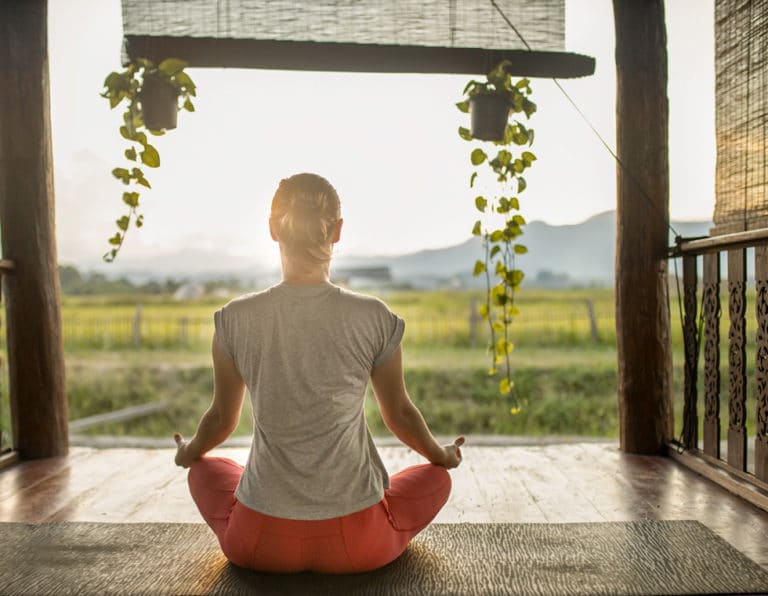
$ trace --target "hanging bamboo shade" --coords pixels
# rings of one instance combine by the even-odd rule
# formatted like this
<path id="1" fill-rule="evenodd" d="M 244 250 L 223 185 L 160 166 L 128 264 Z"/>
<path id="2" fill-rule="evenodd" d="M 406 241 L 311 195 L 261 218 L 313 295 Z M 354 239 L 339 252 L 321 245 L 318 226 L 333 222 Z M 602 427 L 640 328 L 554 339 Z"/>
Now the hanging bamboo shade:
<path id="1" fill-rule="evenodd" d="M 171 56 L 185 59 L 193 66 L 369 72 L 457 73 L 478 74 L 487 72 L 501 59 L 510 59 L 514 65 L 514 74 L 565 78 L 593 74 L 594 58 L 563 51 L 565 31 L 564 0 L 495 0 L 497 4 L 535 51 L 528 51 L 489 0 L 320 0 L 314 2 L 235 0 L 123 0 L 124 62 L 141 56 L 156 60 Z"/>
<path id="2" fill-rule="evenodd" d="M 716 0 L 715 12 L 716 124 L 717 137 L 716 196 L 713 235 L 768 227 L 768 186 L 766 148 L 768 144 L 768 0 Z"/>

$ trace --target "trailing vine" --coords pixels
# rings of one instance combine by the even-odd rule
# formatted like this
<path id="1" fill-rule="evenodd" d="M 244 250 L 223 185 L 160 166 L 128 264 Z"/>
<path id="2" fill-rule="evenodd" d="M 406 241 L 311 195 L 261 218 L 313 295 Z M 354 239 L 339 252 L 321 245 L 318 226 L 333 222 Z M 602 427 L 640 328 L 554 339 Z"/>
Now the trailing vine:
<path id="1" fill-rule="evenodd" d="M 196 86 L 184 69 L 188 63 L 175 58 L 169 58 L 156 65 L 146 59 L 140 58 L 127 66 L 123 72 L 111 72 L 104 81 L 105 91 L 100 95 L 108 100 L 112 109 L 124 102 L 123 123 L 119 129 L 120 136 L 129 143 L 123 154 L 130 163 L 125 167 L 115 167 L 111 174 L 125 185 L 133 187 L 122 193 L 122 201 L 128 211 L 116 220 L 117 232 L 107 240 L 112 247 L 102 256 L 105 261 L 112 262 L 122 247 L 127 233 L 132 223 L 137 228 L 143 227 L 144 217 L 140 212 L 140 193 L 138 187 L 152 188 L 140 165 L 157 169 L 160 165 L 160 156 L 156 147 L 150 143 L 147 134 L 160 137 L 165 132 L 163 128 L 157 127 L 151 129 L 145 124 L 142 110 L 149 97 L 147 90 L 151 85 L 169 88 L 173 102 L 182 102 L 181 107 L 190 112 L 195 111 L 190 97 L 196 96 Z"/>
<path id="2" fill-rule="evenodd" d="M 469 188 L 476 188 L 487 178 L 496 189 L 489 193 L 477 194 L 474 199 L 475 208 L 483 215 L 473 225 L 472 234 L 482 238 L 483 256 L 474 263 L 474 276 L 484 275 L 486 284 L 485 304 L 480 307 L 480 315 L 488 322 L 490 333 L 489 351 L 492 355 L 491 375 L 501 374 L 498 388 L 500 394 L 506 396 L 513 392 L 513 384 L 510 356 L 515 346 L 511 340 L 511 325 L 519 312 L 515 302 L 516 292 L 523 280 L 525 273 L 516 265 L 516 256 L 527 253 L 527 247 L 518 241 L 526 222 L 520 211 L 519 196 L 528 186 L 523 175 L 537 157 L 524 147 L 530 147 L 534 139 L 534 130 L 525 126 L 518 118 L 519 114 L 529 118 L 536 110 L 536 105 L 529 98 L 531 91 L 529 80 L 524 78 L 514 83 L 508 71 L 509 62 L 503 61 L 487 74 L 486 81 L 469 81 L 464 90 L 465 99 L 455 105 L 461 111 L 469 114 L 473 96 L 494 95 L 504 97 L 509 108 L 501 139 L 492 143 L 496 146 L 489 152 L 487 144 L 476 146 L 470 151 L 470 161 L 474 167 L 469 180 Z M 460 127 L 458 131 L 461 138 L 469 142 L 478 141 L 469 129 Z M 514 415 L 520 411 L 520 400 L 515 396 L 511 411 Z"/>

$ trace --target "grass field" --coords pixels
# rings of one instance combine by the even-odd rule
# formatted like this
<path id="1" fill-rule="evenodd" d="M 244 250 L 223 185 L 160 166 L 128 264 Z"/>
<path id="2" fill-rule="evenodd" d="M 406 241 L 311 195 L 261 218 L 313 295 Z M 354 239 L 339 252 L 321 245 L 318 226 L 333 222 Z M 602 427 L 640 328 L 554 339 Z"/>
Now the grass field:
<path id="1" fill-rule="evenodd" d="M 514 377 L 516 394 L 524 407 L 518 415 L 510 414 L 511 401 L 496 394 L 497 380 L 486 374 L 489 363 L 483 328 L 475 327 L 473 348 L 469 308 L 481 295 L 473 292 L 388 292 L 379 294 L 407 321 L 404 348 L 407 383 L 410 393 L 437 434 L 577 435 L 595 437 L 618 437 L 616 357 L 612 291 L 606 290 L 573 291 L 525 291 L 520 293 L 520 317 L 515 323 Z M 212 386 L 209 351 L 212 332 L 212 312 L 227 300 L 206 300 L 182 303 L 156 298 L 141 299 L 138 320 L 136 298 L 66 298 L 63 307 L 70 416 L 73 420 L 130 406 L 163 401 L 168 405 L 162 412 L 129 421 L 91 427 L 84 433 L 99 434 L 168 437 L 175 429 L 190 435 L 211 398 Z M 676 433 L 682 411 L 682 352 L 676 303 L 672 304 L 672 323 L 675 358 Z M 370 390 L 365 407 L 373 434 L 386 434 Z M 7 392 L 3 386 L 0 404 L 0 422 L 6 438 L 9 426 Z M 250 434 L 250 408 L 247 403 L 236 434 Z M 727 395 L 727 354 L 723 353 L 723 390 Z M 587 300 L 591 303 L 594 319 L 588 317 Z M 754 362 L 752 345 L 748 362 Z M 754 414 L 750 412 L 749 425 L 753 424 Z"/>

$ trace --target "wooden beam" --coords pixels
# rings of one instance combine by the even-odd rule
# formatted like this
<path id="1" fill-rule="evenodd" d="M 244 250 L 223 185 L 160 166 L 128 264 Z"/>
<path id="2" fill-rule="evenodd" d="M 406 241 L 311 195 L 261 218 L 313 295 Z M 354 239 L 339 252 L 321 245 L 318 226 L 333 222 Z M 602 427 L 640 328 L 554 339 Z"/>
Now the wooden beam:
<path id="1" fill-rule="evenodd" d="M 668 200 L 668 122 L 666 37 L 663 0 L 613 0 L 616 40 L 617 100 L 617 151 L 621 166 L 617 167 L 616 317 L 618 362 L 618 389 L 621 450 L 641 454 L 663 453 L 667 442 L 672 435 L 672 369 L 669 304 L 667 284 Z"/>
<path id="2" fill-rule="evenodd" d="M 746 248 L 768 243 L 768 228 L 761 229 L 709 237 L 700 239 L 684 241 L 677 247 L 672 248 L 670 252 L 670 256 L 680 256 L 686 254 L 701 254 L 717 252 L 726 249 Z"/>
<path id="3" fill-rule="evenodd" d="M 313 71 L 409 73 L 485 74 L 500 61 L 506 59 L 513 63 L 512 74 L 516 76 L 570 78 L 587 76 L 594 73 L 595 61 L 593 57 L 566 52 L 437 47 L 295 41 L 159 36 L 125 36 L 125 46 L 128 59 L 143 57 L 158 62 L 167 57 L 179 57 L 194 67 L 244 68 Z"/>
<path id="4" fill-rule="evenodd" d="M 4 0 L 0 5 L 0 162 L 0 223 L 3 257 L 14 262 L 14 269 L 4 276 L 10 402 L 14 445 L 22 459 L 40 458 L 65 454 L 68 449 L 67 411 L 60 306 L 60 293 L 55 239 L 53 177 L 50 128 L 47 17 L 47 0 Z"/>

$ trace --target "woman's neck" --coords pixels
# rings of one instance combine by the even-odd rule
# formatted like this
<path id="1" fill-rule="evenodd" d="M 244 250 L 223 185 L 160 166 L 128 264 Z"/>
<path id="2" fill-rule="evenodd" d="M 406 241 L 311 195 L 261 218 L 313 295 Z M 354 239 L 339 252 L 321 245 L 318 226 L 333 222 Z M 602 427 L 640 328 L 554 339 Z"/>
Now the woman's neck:
<path id="1" fill-rule="evenodd" d="M 315 285 L 324 284 L 329 282 L 329 276 L 330 264 L 309 265 L 303 262 L 297 262 L 281 254 L 282 274 L 284 283 L 295 285 Z"/>

